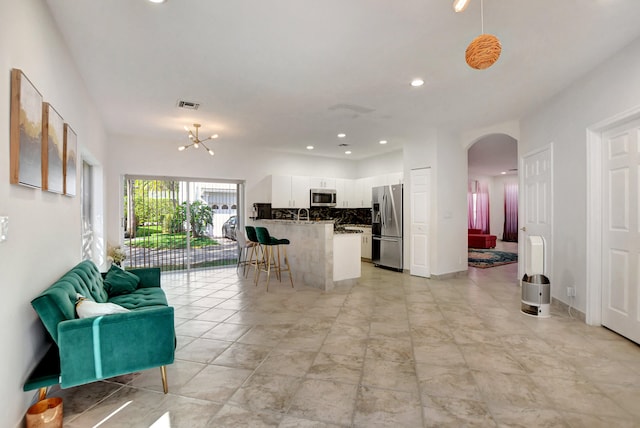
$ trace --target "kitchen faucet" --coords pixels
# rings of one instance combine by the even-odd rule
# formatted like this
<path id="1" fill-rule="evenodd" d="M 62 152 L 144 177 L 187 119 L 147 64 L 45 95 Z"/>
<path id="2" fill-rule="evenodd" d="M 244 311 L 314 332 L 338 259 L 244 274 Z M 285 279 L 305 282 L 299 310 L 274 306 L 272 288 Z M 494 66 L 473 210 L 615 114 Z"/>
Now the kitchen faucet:
<path id="1" fill-rule="evenodd" d="M 300 221 L 301 219 L 301 215 L 300 215 L 302 210 L 306 211 L 306 221 L 308 221 L 310 220 L 310 216 L 309 211 L 307 208 L 299 208 L 297 214 L 297 220 Z"/>

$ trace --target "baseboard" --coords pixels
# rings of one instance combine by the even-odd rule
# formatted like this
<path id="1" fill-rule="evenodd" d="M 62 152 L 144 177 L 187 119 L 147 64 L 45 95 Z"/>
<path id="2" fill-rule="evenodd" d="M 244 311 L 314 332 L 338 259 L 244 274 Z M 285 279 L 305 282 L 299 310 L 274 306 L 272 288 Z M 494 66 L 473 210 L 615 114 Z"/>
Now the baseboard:
<path id="1" fill-rule="evenodd" d="M 468 268 L 467 270 L 448 273 L 442 274 L 432 274 L 430 278 L 432 279 L 439 280 L 455 279 L 456 278 L 464 277 L 468 276 Z"/>
<path id="2" fill-rule="evenodd" d="M 563 311 L 568 314 L 570 306 L 564 302 L 552 297 L 551 300 L 551 305 L 552 309 L 555 309 L 559 311 Z M 586 323 L 586 314 L 578 310 L 574 307 L 571 307 L 570 315 L 575 319 L 582 321 L 584 323 Z"/>

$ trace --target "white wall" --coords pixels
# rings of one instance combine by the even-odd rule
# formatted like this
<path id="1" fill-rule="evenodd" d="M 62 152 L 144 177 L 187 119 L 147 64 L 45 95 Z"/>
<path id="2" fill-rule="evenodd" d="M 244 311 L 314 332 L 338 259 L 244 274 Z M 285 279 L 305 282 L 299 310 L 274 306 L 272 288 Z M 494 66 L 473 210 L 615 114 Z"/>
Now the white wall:
<path id="1" fill-rule="evenodd" d="M 356 174 L 353 178 L 370 177 L 385 174 L 399 172 L 403 170 L 403 150 L 398 150 L 377 156 L 368 158 L 357 162 Z"/>
<path id="2" fill-rule="evenodd" d="M 0 245 L 0 282 L 5 296 L 0 301 L 0 342 L 3 350 L 0 371 L 0 426 L 9 427 L 19 425 L 35 393 L 23 393 L 22 385 L 43 349 L 44 330 L 30 304 L 31 299 L 81 259 L 80 208 L 80 197 L 67 197 L 21 186 L 9 184 L 10 69 L 19 67 L 42 94 L 45 101 L 50 102 L 77 133 L 79 154 L 90 156 L 99 165 L 104 158 L 105 134 L 98 115 L 44 2 L 39 0 L 0 1 L 0 94 L 0 132 L 2 142 L 0 160 L 0 215 L 9 215 L 9 229 L 8 240 Z M 81 167 L 78 163 L 78 195 Z"/>
<path id="3" fill-rule="evenodd" d="M 437 195 L 437 208 L 435 220 L 435 225 L 437 232 L 436 246 L 433 250 L 436 257 L 432 272 L 437 275 L 443 275 L 467 270 L 468 260 L 467 243 L 467 218 L 468 214 L 467 203 L 467 150 L 458 143 L 458 138 L 439 130 L 437 142 L 437 185 L 434 189 Z"/>
<path id="4" fill-rule="evenodd" d="M 554 270 L 550 274 L 552 297 L 568 303 L 565 292 L 567 285 L 576 287 L 575 307 L 584 312 L 586 307 L 586 275 L 587 269 L 586 246 L 587 217 L 586 208 L 587 186 L 586 129 L 596 123 L 640 105 L 640 38 L 631 44 L 569 87 L 536 111 L 522 119 L 519 153 L 526 153 L 554 142 L 554 199 L 553 240 Z"/>

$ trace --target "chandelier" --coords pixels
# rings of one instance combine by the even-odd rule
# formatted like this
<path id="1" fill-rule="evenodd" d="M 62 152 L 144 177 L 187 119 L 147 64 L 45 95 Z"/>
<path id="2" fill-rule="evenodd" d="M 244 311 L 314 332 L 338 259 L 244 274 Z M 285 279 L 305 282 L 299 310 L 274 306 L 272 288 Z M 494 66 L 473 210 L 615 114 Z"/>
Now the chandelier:
<path id="1" fill-rule="evenodd" d="M 183 151 L 189 147 L 193 147 L 194 149 L 198 149 L 201 144 L 207 152 L 212 156 L 214 155 L 214 151 L 208 148 L 204 143 L 209 140 L 216 139 L 218 138 L 218 134 L 214 134 L 206 138 L 201 140 L 198 133 L 201 125 L 196 123 L 192 125 L 195 129 L 195 133 L 186 126 L 183 127 L 188 133 L 188 137 L 191 141 L 191 144 L 183 145 L 178 148 L 179 151 Z"/>

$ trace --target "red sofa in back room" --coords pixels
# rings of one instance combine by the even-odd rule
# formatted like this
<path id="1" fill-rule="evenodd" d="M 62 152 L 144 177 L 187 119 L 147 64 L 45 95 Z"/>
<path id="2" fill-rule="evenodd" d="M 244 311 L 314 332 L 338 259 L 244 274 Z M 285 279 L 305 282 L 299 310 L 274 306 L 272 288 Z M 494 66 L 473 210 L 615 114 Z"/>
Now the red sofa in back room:
<path id="1" fill-rule="evenodd" d="M 488 234 L 482 234 L 480 229 L 468 229 L 468 247 L 471 248 L 483 248 L 481 249 L 495 248 L 496 244 L 496 236 Z"/>

